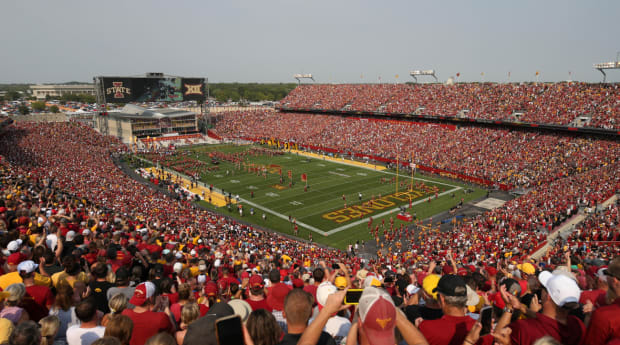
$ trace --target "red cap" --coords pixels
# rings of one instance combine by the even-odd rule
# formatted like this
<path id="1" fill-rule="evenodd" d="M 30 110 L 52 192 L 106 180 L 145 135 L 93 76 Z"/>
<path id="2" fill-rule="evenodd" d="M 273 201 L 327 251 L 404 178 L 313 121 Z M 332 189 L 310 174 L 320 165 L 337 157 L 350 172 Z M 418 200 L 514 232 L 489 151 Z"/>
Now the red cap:
<path id="1" fill-rule="evenodd" d="M 264 285 L 263 279 L 262 279 L 260 275 L 256 274 L 255 274 L 251 276 L 249 281 L 250 287 L 263 287 Z"/>
<path id="2" fill-rule="evenodd" d="M 267 303 L 273 310 L 282 311 L 284 306 L 284 300 L 290 290 L 289 287 L 282 283 L 276 283 L 271 289 L 267 298 Z"/>
<path id="3" fill-rule="evenodd" d="M 293 279 L 292 283 L 295 288 L 302 288 L 304 287 L 304 283 L 302 279 L 296 278 L 297 279 Z"/>
<path id="4" fill-rule="evenodd" d="M 25 259 L 21 253 L 14 253 L 10 255 L 9 256 L 7 259 L 7 263 L 11 265 L 17 265 L 22 261 Z"/>
<path id="5" fill-rule="evenodd" d="M 490 266 L 486 268 L 486 270 L 489 275 L 489 276 L 493 276 L 497 275 L 497 271 L 496 268 Z"/>
<path id="6" fill-rule="evenodd" d="M 249 272 L 245 271 L 241 274 L 241 279 L 251 278 L 250 277 L 250 276 Z"/>
<path id="7" fill-rule="evenodd" d="M 205 295 L 210 296 L 216 296 L 218 291 L 216 283 L 212 281 L 209 281 L 206 285 L 204 289 L 204 291 Z"/>
<path id="8" fill-rule="evenodd" d="M 362 321 L 362 327 L 367 335 L 368 340 L 371 345 L 391 345 L 395 343 L 394 330 L 396 323 L 396 309 L 390 296 L 384 291 L 380 289 L 370 287 L 365 289 L 360 299 L 358 309 L 360 317 Z"/>
<path id="9" fill-rule="evenodd" d="M 7 208 L 5 207 L 0 207 L 0 213 L 3 213 L 7 211 Z"/>
<path id="10" fill-rule="evenodd" d="M 136 306 L 141 306 L 145 303 L 148 298 L 152 297 L 155 293 L 156 288 L 153 283 L 147 281 L 138 285 L 134 291 L 133 297 L 128 302 Z"/>

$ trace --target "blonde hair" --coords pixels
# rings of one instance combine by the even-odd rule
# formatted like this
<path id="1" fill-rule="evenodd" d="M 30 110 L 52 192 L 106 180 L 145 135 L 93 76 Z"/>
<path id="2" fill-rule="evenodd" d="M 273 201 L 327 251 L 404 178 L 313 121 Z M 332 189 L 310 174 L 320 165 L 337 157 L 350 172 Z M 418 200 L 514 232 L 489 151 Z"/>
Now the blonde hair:
<path id="1" fill-rule="evenodd" d="M 200 309 L 197 303 L 188 303 L 184 305 L 183 305 L 181 313 L 181 322 L 187 325 L 191 324 L 194 321 L 199 318 L 200 314 Z"/>
<path id="2" fill-rule="evenodd" d="M 127 308 L 128 303 L 128 299 L 127 296 L 121 293 L 119 293 L 115 295 L 109 300 L 108 305 L 110 309 L 111 314 L 120 314 L 123 310 Z"/>
<path id="3" fill-rule="evenodd" d="M 54 315 L 49 315 L 39 320 L 40 329 L 41 333 L 41 345 L 50 345 L 52 344 L 57 333 L 60 327 L 60 321 L 58 317 Z"/>

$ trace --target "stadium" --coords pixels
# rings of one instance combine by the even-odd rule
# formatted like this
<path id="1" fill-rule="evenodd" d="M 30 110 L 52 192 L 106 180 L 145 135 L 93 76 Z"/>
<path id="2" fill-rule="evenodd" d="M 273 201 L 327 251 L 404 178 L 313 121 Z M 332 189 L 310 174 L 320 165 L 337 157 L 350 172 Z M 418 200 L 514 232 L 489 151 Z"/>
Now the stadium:
<path id="1" fill-rule="evenodd" d="M 363 14 L 348 4 L 335 3 L 317 10 L 311 4 L 260 6 L 181 4 L 169 9 L 162 29 L 151 7 L 128 2 L 119 7 L 91 9 L 86 22 L 118 20 L 69 49 L 54 39 L 35 48 L 49 50 L 49 67 L 61 55 L 56 71 L 30 59 L 30 51 L 12 42 L 29 36 L 29 30 L 7 31 L 19 39 L 2 41 L 11 60 L 0 102 L 0 345 L 287 345 L 618 344 L 620 339 L 620 84 L 612 79 L 620 68 L 620 52 L 615 61 L 578 67 L 584 79 L 562 78 L 556 71 L 569 63 L 537 51 L 541 41 L 552 50 L 574 43 L 548 33 L 566 31 L 566 36 L 596 32 L 598 36 L 563 59 L 576 64 L 603 53 L 597 45 L 615 31 L 604 26 L 613 9 L 577 32 L 547 12 L 544 16 L 485 3 L 484 17 L 469 17 L 480 5 L 470 3 L 457 17 L 444 20 L 441 28 L 427 18 L 433 7 L 417 3 L 398 14 L 396 3 Z M 501 68 L 530 69 L 527 78 L 499 77 Z M 60 24 L 37 33 L 37 38 L 66 37 Z M 82 25 L 84 19 L 60 13 L 52 20 Z M 539 64 L 555 72 L 547 81 L 540 81 Z M 139 72 L 164 65 L 174 74 Z M 405 72 L 399 60 L 421 62 Z M 472 72 L 492 60 L 487 73 Z M 10 23 L 12 5 L 2 4 Z M 394 80 L 381 79 L 393 67 Z M 46 13 L 37 7 L 28 7 L 28 13 Z M 506 17 L 527 18 L 527 25 Z M 514 66 L 513 53 L 524 66 Z"/>

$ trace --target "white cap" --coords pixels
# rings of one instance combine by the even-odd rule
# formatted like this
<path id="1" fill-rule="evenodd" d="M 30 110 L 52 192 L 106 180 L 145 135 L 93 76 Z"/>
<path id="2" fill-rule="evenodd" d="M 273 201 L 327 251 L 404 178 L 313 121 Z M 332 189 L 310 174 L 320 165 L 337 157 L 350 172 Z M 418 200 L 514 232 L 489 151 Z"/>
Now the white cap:
<path id="1" fill-rule="evenodd" d="M 373 275 L 371 276 L 367 276 L 364 280 L 363 284 L 363 288 L 366 288 L 371 286 L 380 287 L 381 287 L 382 284 L 379 278 Z"/>
<path id="2" fill-rule="evenodd" d="M 416 294 L 420 289 L 420 288 L 412 284 L 409 284 L 406 288 L 407 293 L 411 295 Z"/>
<path id="3" fill-rule="evenodd" d="M 467 292 L 467 298 L 466 305 L 469 306 L 475 306 L 479 304 L 480 300 L 480 296 L 471 288 L 467 285 L 466 284 Z"/>
<path id="4" fill-rule="evenodd" d="M 14 252 L 19 250 L 19 246 L 20 246 L 18 242 L 14 240 L 8 243 L 7 248 L 9 251 Z"/>
<path id="5" fill-rule="evenodd" d="M 323 282 L 318 286 L 316 294 L 317 303 L 322 306 L 324 306 L 327 300 L 328 296 L 338 291 L 337 287 L 329 282 Z"/>
<path id="6" fill-rule="evenodd" d="M 73 240 L 75 236 L 75 232 L 74 231 L 71 231 L 67 232 L 67 233 L 65 237 L 67 241 L 71 241 Z"/>
<path id="7" fill-rule="evenodd" d="M 183 256 L 182 252 L 176 252 L 175 256 L 177 259 L 181 259 Z"/>
<path id="8" fill-rule="evenodd" d="M 58 242 L 58 237 L 55 235 L 57 234 L 48 234 L 46 237 L 46 246 L 51 249 L 54 250 L 55 250 L 56 247 Z"/>
<path id="9" fill-rule="evenodd" d="M 84 229 L 82 232 L 83 237 L 84 236 L 87 236 L 91 234 L 91 231 L 88 229 Z"/>
<path id="10" fill-rule="evenodd" d="M 221 265 L 221 261 L 220 259 L 216 259 L 214 263 L 214 267 L 219 267 Z"/>
<path id="11" fill-rule="evenodd" d="M 35 271 L 37 269 L 38 265 L 39 264 L 35 264 L 34 261 L 30 260 L 25 260 L 27 261 L 22 261 L 22 262 L 18 264 L 17 269 L 18 272 L 24 271 L 26 273 L 31 273 Z"/>
<path id="12" fill-rule="evenodd" d="M 173 271 L 177 273 L 179 273 L 181 272 L 183 268 L 183 264 L 180 262 L 176 262 L 173 266 Z"/>
<path id="13" fill-rule="evenodd" d="M 543 286 L 544 286 L 552 300 L 557 306 L 561 307 L 568 303 L 577 303 L 579 300 L 581 292 L 577 284 L 574 280 L 563 274 L 553 274 L 547 271 L 544 271 L 539 274 L 538 279 Z"/>
<path id="14" fill-rule="evenodd" d="M 601 281 L 606 282 L 607 282 L 607 274 L 606 276 L 605 272 L 607 269 L 605 266 L 604 268 L 600 268 L 597 272 L 596 275 Z"/>
<path id="15" fill-rule="evenodd" d="M 196 250 L 192 249 L 190 252 L 191 257 L 192 256 L 195 256 L 196 254 Z"/>
<path id="16" fill-rule="evenodd" d="M 201 274 L 197 276 L 197 281 L 199 284 L 203 284 L 206 283 L 206 276 L 207 275 Z"/>

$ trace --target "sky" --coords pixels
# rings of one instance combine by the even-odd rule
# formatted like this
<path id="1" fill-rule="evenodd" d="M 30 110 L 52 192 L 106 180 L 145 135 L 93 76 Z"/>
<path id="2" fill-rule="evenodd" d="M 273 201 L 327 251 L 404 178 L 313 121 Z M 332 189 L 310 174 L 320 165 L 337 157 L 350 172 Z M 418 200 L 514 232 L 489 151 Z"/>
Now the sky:
<path id="1" fill-rule="evenodd" d="M 0 5 L 0 83 L 47 83 L 73 81 L 92 82 L 93 76 L 133 76 L 151 72 L 163 72 L 169 75 L 205 77 L 211 82 L 295 82 L 293 75 L 297 73 L 311 73 L 319 83 L 400 83 L 414 80 L 408 75 L 411 70 L 434 69 L 440 82 L 460 74 L 458 81 L 535 81 L 537 70 L 539 81 L 562 81 L 568 79 L 600 83 L 603 75 L 591 66 L 595 63 L 614 61 L 620 48 L 620 0 L 577 1 L 569 0 L 474 1 L 354 0 L 195 0 L 111 0 L 101 1 L 79 0 L 1 0 Z M 607 81 L 620 82 L 620 70 L 608 71 Z M 431 81 L 431 77 L 422 77 L 419 81 Z"/>

